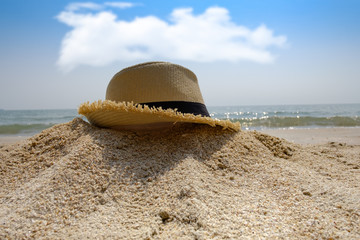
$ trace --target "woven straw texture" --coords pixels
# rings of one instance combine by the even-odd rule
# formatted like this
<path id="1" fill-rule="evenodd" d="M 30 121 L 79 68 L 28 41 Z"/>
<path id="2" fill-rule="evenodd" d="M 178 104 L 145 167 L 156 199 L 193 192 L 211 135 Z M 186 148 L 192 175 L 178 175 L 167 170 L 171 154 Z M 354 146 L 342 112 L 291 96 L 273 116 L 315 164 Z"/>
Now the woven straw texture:
<path id="1" fill-rule="evenodd" d="M 183 114 L 172 109 L 150 108 L 147 105 L 143 106 L 129 102 L 122 102 L 118 103 L 113 101 L 106 100 L 104 101 L 100 100 L 89 104 L 89 102 L 81 104 L 78 110 L 79 114 L 86 116 L 89 121 L 96 126 L 112 128 L 119 126 L 133 124 L 148 124 L 156 122 L 182 122 L 206 124 L 214 127 L 216 126 L 220 126 L 224 129 L 239 131 L 240 129 L 240 123 L 238 122 L 234 123 L 228 120 L 219 120 L 208 117 L 196 116 L 192 114 Z"/>
<path id="2" fill-rule="evenodd" d="M 165 62 L 150 62 L 146 63 L 140 64 L 126 68 L 114 75 L 108 86 L 106 94 L 106 99 L 118 102 L 130 102 L 141 103 L 154 102 L 177 101 L 182 101 L 195 102 L 205 104 L 201 94 L 196 75 L 188 69 L 179 65 Z"/>
<path id="3" fill-rule="evenodd" d="M 188 69 L 179 65 L 166 62 L 149 62 L 132 66 L 124 69 L 114 75 L 107 88 L 105 101 L 100 100 L 92 103 L 83 103 L 78 110 L 79 114 L 86 116 L 90 123 L 100 127 L 115 128 L 119 128 L 131 125 L 144 125 L 164 123 L 194 123 L 207 124 L 213 126 L 220 126 L 226 129 L 231 129 L 237 131 L 240 129 L 240 123 L 233 123 L 228 120 L 225 121 L 188 113 L 182 113 L 174 109 L 150 108 L 142 103 L 165 102 L 179 101 L 184 102 L 205 104 L 201 93 L 196 75 Z"/>

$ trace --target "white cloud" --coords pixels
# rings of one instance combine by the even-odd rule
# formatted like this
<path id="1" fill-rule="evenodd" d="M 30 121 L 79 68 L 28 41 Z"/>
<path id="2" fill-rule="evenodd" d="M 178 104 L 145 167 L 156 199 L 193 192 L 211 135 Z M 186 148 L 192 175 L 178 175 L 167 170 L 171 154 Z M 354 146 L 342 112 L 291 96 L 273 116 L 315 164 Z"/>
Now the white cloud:
<path id="1" fill-rule="evenodd" d="M 106 8 L 106 7 L 110 7 L 124 9 L 134 7 L 136 4 L 128 2 L 105 2 L 104 4 L 100 4 L 89 2 L 75 2 L 70 4 L 66 7 L 66 11 L 73 12 L 86 9 L 91 10 L 102 10 Z"/>
<path id="2" fill-rule="evenodd" d="M 264 63 L 272 62 L 274 57 L 267 48 L 271 46 L 282 47 L 286 42 L 286 36 L 276 36 L 264 24 L 253 30 L 232 22 L 227 9 L 219 7 L 209 7 L 203 14 L 195 15 L 191 8 L 184 8 L 174 9 L 170 16 L 170 21 L 166 21 L 154 16 L 137 17 L 133 20 L 129 21 L 118 19 L 118 16 L 111 12 L 103 9 L 95 13 L 80 13 L 75 11 L 81 8 L 86 8 L 94 10 L 107 6 L 125 8 L 134 6 L 126 3 L 112 2 L 101 5 L 88 3 L 75 5 L 71 4 L 56 17 L 59 21 L 74 28 L 67 33 L 62 42 L 58 64 L 64 71 L 69 71 L 80 65 L 102 66 L 117 61 L 126 61 L 164 59 L 173 60 L 186 60 L 203 62 L 220 61 L 232 61 L 247 60 Z"/>
<path id="3" fill-rule="evenodd" d="M 77 2 L 69 4 L 66 8 L 67 11 L 76 11 L 81 9 L 85 9 L 98 10 L 102 9 L 102 5 L 96 4 L 97 3 L 87 2 Z"/>
<path id="4" fill-rule="evenodd" d="M 135 5 L 134 3 L 126 2 L 105 2 L 104 5 L 106 6 L 118 8 L 122 9 L 134 7 Z"/>

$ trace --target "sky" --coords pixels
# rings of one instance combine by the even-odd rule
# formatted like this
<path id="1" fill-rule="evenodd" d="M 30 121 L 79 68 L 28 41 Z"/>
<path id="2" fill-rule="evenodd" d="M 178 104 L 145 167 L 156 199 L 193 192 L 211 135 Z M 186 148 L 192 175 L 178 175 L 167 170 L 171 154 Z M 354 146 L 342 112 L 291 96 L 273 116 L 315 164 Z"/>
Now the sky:
<path id="1" fill-rule="evenodd" d="M 107 85 L 114 74 L 126 67 L 148 61 L 167 61 L 185 66 L 197 75 L 201 91 L 207 106 L 312 104 L 360 103 L 360 0 L 245 0 L 161 1 L 157 0 L 119 1 L 16 0 L 0 0 L 0 109 L 76 109 L 82 102 L 104 99 Z"/>

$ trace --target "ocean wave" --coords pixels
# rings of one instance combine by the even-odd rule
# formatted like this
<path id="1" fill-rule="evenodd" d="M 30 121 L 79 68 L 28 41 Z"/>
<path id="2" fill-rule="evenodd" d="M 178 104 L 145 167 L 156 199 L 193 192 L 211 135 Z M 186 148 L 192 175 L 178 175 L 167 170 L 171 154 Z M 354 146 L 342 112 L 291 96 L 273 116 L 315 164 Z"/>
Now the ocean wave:
<path id="1" fill-rule="evenodd" d="M 11 124 L 9 125 L 0 125 L 0 134 L 5 135 L 13 135 L 22 134 L 29 135 L 37 133 L 41 131 L 54 125 L 55 124 Z"/>
<path id="2" fill-rule="evenodd" d="M 240 122 L 243 128 L 278 128 L 301 127 L 360 127 L 360 117 L 351 117 L 336 116 L 332 117 L 275 117 L 253 118 L 245 118 L 239 119 L 234 118 L 230 121 Z"/>
<path id="3" fill-rule="evenodd" d="M 251 129 L 274 128 L 288 128 L 292 127 L 297 128 L 312 127 L 310 128 L 323 127 L 360 127 L 360 117 L 355 116 L 355 117 L 340 116 L 328 117 L 310 117 L 306 116 L 302 117 L 285 117 L 281 116 L 269 117 L 256 117 L 244 118 L 239 116 L 232 118 L 219 118 L 222 119 L 228 119 L 234 122 L 240 122 L 243 129 Z M 36 123 L 34 124 L 16 124 L 0 125 L 0 135 L 32 135 L 40 132 L 45 129 L 55 125 L 55 123 Z"/>

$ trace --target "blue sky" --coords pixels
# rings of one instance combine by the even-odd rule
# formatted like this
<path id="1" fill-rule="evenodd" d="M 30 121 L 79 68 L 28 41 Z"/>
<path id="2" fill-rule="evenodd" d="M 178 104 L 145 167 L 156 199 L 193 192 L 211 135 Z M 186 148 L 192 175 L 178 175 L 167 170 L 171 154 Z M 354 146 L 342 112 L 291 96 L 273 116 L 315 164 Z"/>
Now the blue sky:
<path id="1" fill-rule="evenodd" d="M 170 61 L 188 67 L 197 75 L 206 104 L 212 106 L 236 105 L 295 104 L 360 103 L 360 1 L 348 0 L 293 0 L 262 1 L 258 0 L 228 1 L 116 1 L 1 0 L 0 17 L 0 109 L 34 109 L 77 108 L 81 102 L 104 99 L 107 84 L 113 75 L 123 68 L 141 62 L 157 60 Z"/>

